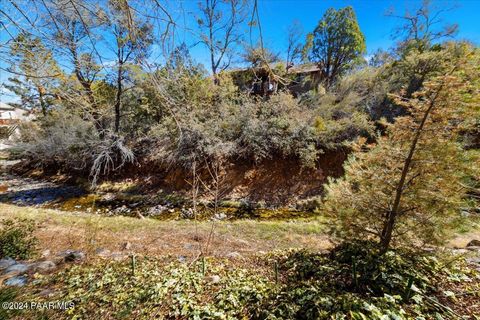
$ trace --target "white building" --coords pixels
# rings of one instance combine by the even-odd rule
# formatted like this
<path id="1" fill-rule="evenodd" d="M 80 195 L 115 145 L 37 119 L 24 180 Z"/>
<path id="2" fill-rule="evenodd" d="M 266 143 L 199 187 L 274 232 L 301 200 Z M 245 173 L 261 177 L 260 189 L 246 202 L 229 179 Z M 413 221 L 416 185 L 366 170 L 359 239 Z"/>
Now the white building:
<path id="1" fill-rule="evenodd" d="M 9 125 L 23 121 L 30 121 L 34 119 L 34 115 L 31 111 L 24 108 L 9 105 L 0 101 L 0 125 Z"/>
<path id="2" fill-rule="evenodd" d="M 19 135 L 18 123 L 29 121 L 34 120 L 35 116 L 30 110 L 20 107 L 12 106 L 2 102 L 0 102 L 0 139 L 11 140 L 15 136 Z"/>

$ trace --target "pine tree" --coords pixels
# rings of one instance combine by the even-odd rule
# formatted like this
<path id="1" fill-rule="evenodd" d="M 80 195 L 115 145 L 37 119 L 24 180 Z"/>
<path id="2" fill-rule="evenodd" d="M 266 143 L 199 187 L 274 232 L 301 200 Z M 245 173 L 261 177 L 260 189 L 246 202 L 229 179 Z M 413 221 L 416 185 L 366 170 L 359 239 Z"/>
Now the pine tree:
<path id="1" fill-rule="evenodd" d="M 479 117 L 478 109 L 479 93 L 478 81 L 480 74 L 478 66 L 478 53 L 466 49 L 462 58 L 449 60 L 447 52 L 445 63 L 452 65 L 449 72 L 425 82 L 423 88 L 413 94 L 412 98 L 407 99 L 404 95 L 394 96 L 396 103 L 404 107 L 407 115 L 396 119 L 395 123 L 389 126 L 386 136 L 378 138 L 377 144 L 373 146 L 362 145 L 346 164 L 344 177 L 335 181 L 331 181 L 327 187 L 325 209 L 338 220 L 338 231 L 343 237 L 354 238 L 372 237 L 378 241 L 380 249 L 384 252 L 391 247 L 392 241 L 397 243 L 428 242 L 436 242 L 442 240 L 451 228 L 461 219 L 460 208 L 465 205 L 465 183 L 469 176 L 478 175 L 478 165 L 472 165 L 472 159 L 468 159 L 459 140 L 459 131 L 463 123 L 472 116 Z"/>
<path id="2" fill-rule="evenodd" d="M 24 34 L 20 34 L 12 43 L 10 48 L 11 58 L 11 66 L 8 70 L 18 77 L 8 79 L 9 83 L 3 85 L 11 91 L 21 98 L 21 104 L 26 107 L 32 109 L 39 109 L 45 115 L 54 102 L 56 95 L 55 91 L 56 81 L 61 75 L 60 69 L 53 58 L 52 52 L 45 48 L 40 39 Z"/>

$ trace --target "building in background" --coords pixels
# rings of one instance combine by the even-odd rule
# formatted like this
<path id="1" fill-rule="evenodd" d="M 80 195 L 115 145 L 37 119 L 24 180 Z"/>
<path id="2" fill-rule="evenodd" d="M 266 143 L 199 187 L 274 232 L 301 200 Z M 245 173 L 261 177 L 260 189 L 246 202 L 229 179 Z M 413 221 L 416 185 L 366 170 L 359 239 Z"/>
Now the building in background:
<path id="1" fill-rule="evenodd" d="M 34 113 L 27 109 L 18 106 L 14 106 L 7 104 L 3 102 L 0 102 L 0 139 L 9 139 L 17 134 L 18 134 L 18 125 L 23 122 L 31 121 L 35 119 Z"/>
<path id="2" fill-rule="evenodd" d="M 236 69 L 225 71 L 231 76 L 234 83 L 240 90 L 255 95 L 264 96 L 268 96 L 280 90 L 284 90 L 289 91 L 295 97 L 299 96 L 311 90 L 318 90 L 321 85 L 321 71 L 318 65 L 312 64 L 291 65 L 286 68 L 283 63 L 271 63 L 273 64 L 254 67 Z"/>

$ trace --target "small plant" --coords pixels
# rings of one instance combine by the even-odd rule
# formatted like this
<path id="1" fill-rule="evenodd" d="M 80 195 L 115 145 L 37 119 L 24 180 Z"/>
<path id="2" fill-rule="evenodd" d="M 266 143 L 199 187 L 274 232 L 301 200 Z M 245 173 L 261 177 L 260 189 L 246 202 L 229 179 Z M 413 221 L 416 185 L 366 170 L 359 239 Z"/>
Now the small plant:
<path id="1" fill-rule="evenodd" d="M 15 259 L 22 259 L 22 260 L 30 258 L 36 254 L 38 239 L 33 234 L 36 228 L 36 225 L 34 221 L 29 219 L 7 219 L 2 221 L 1 220 L 0 239 L 0 258 L 9 257 Z"/>

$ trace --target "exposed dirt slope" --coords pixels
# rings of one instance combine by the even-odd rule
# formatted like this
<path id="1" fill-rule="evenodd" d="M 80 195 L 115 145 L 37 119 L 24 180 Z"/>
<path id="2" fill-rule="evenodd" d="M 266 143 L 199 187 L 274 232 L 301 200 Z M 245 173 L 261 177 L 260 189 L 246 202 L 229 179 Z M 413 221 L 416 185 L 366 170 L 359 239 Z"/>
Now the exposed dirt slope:
<path id="1" fill-rule="evenodd" d="M 222 199 L 238 200 L 243 199 L 255 202 L 263 201 L 268 205 L 283 206 L 295 203 L 299 200 L 322 194 L 324 185 L 328 177 L 340 177 L 343 173 L 343 164 L 348 155 L 348 150 L 330 151 L 320 155 L 315 168 L 303 167 L 298 159 L 291 159 L 277 158 L 264 160 L 258 163 L 249 162 L 239 159 L 232 161 L 224 167 L 221 173 L 220 193 Z M 192 170 L 182 167 L 173 167 L 146 160 L 141 160 L 136 163 L 125 167 L 109 178 L 113 182 L 126 182 L 136 184 L 142 194 L 154 194 L 161 190 L 165 193 L 185 193 L 191 191 Z M 74 175 L 65 175 L 59 167 L 41 170 L 26 162 L 15 165 L 12 169 L 16 174 L 41 178 L 49 177 L 57 182 L 66 182 L 78 184 L 79 178 L 87 185 L 88 172 L 78 172 Z M 199 164 L 198 174 L 202 177 L 203 184 L 210 184 L 212 179 L 205 164 Z"/>
<path id="2" fill-rule="evenodd" d="M 341 150 L 321 155 L 316 168 L 304 168 L 297 159 L 277 159 L 265 160 L 259 163 L 247 163 L 239 161 L 226 166 L 221 179 L 221 192 L 224 198 L 236 200 L 241 199 L 247 199 L 251 201 L 264 201 L 269 204 L 282 205 L 293 203 L 298 200 L 321 194 L 323 190 L 323 185 L 329 177 L 340 177 L 343 173 L 343 163 L 348 155 L 346 151 Z M 183 168 L 169 168 L 165 169 L 159 168 L 153 169 L 151 164 L 144 163 L 130 168 L 129 173 L 122 178 L 134 176 L 136 180 L 142 181 L 144 188 L 148 190 L 160 188 L 167 192 L 189 190 L 192 172 Z M 201 171 L 202 179 L 207 182 L 211 180 L 208 170 L 204 167 Z"/>

